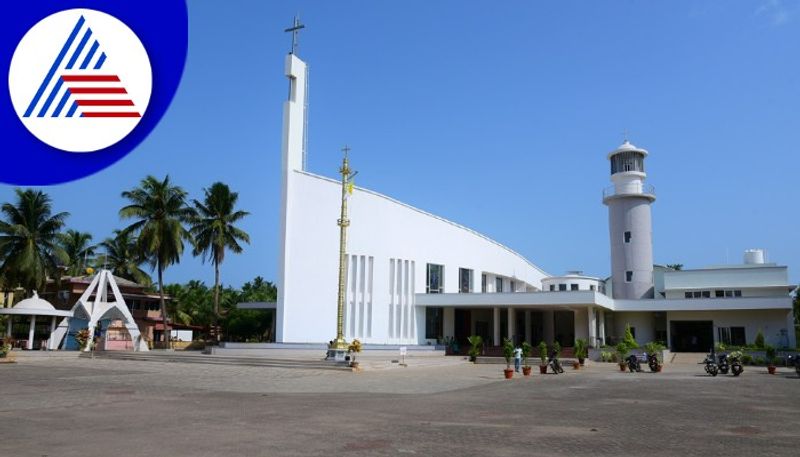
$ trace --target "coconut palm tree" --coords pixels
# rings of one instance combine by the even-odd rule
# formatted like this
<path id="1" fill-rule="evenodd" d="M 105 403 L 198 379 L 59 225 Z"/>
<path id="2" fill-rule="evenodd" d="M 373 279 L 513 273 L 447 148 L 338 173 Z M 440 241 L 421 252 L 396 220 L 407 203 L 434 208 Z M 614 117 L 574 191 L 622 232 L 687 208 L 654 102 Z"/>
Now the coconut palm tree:
<path id="1" fill-rule="evenodd" d="M 17 204 L 5 203 L 0 208 L 1 219 L 0 223 L 0 259 L 3 259 L 0 272 L 9 284 L 19 284 L 29 293 L 37 289 L 42 290 L 49 275 L 60 275 L 59 266 L 67 262 L 66 252 L 59 246 L 59 233 L 70 213 L 64 212 L 53 214 L 50 196 L 41 191 L 30 189 L 16 189 Z"/>
<path id="2" fill-rule="evenodd" d="M 81 232 L 73 229 L 69 229 L 64 233 L 59 234 L 59 244 L 67 256 L 66 273 L 72 276 L 82 275 L 86 266 L 90 265 L 93 259 L 97 246 L 90 244 L 93 236 L 87 232 Z"/>
<path id="3" fill-rule="evenodd" d="M 250 239 L 248 234 L 234 225 L 250 213 L 235 209 L 238 198 L 238 193 L 232 192 L 226 184 L 219 182 L 214 182 L 210 188 L 204 189 L 204 200 L 201 202 L 195 199 L 193 203 L 196 215 L 192 222 L 191 233 L 195 241 L 195 246 L 193 252 L 195 256 L 202 255 L 203 261 L 209 258 L 214 266 L 215 275 L 214 292 L 214 311 L 215 321 L 220 318 L 219 294 L 220 282 L 220 265 L 224 261 L 226 250 L 236 253 L 241 253 L 243 249 L 240 242 L 249 243 Z"/>
<path id="4" fill-rule="evenodd" d="M 181 188 L 172 184 L 168 175 L 162 181 L 152 176 L 148 176 L 141 181 L 139 186 L 129 191 L 122 192 L 122 196 L 131 203 L 119 210 L 120 218 L 136 220 L 122 231 L 137 237 L 136 245 L 138 250 L 157 272 L 161 314 L 165 333 L 165 341 L 169 345 L 170 330 L 164 296 L 163 272 L 169 266 L 179 262 L 184 249 L 184 242 L 192 242 L 191 234 L 183 225 L 192 219 L 194 211 L 186 205 L 186 192 Z"/>
<path id="5" fill-rule="evenodd" d="M 142 285 L 149 286 L 151 283 L 151 277 L 143 270 L 139 267 L 147 260 L 140 253 L 130 232 L 115 230 L 113 237 L 107 238 L 99 245 L 105 251 L 103 255 L 98 257 L 98 265 L 108 269 L 116 276 L 130 280 Z"/>

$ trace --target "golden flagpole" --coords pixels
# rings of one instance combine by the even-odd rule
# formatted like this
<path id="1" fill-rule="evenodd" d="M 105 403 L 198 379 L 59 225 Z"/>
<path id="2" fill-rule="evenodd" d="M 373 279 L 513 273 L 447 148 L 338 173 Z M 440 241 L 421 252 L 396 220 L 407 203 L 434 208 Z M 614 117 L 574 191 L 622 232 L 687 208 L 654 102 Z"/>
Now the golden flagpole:
<path id="1" fill-rule="evenodd" d="M 337 329 L 336 337 L 329 349 L 345 351 L 348 349 L 348 344 L 344 337 L 343 330 L 343 318 L 345 298 L 346 249 L 347 228 L 350 224 L 347 214 L 347 207 L 348 187 L 355 173 L 352 173 L 349 164 L 348 155 L 350 148 L 346 146 L 342 149 L 344 154 L 342 165 L 338 171 L 342 175 L 341 186 L 341 215 L 337 222 L 340 229 L 339 266 L 338 289 L 337 314 Z"/>

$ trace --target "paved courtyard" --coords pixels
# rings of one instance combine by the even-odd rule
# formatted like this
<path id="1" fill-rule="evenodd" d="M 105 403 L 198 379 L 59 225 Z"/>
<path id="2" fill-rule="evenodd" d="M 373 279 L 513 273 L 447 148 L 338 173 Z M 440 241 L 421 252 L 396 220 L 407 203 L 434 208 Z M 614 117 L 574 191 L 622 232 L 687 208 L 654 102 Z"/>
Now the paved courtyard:
<path id="1" fill-rule="evenodd" d="M 579 372 L 502 380 L 501 366 L 465 364 L 371 371 L 356 374 L 332 371 L 68 358 L 45 358 L 0 365 L 0 456 L 170 456 L 447 455 L 462 456 L 551 455 L 800 455 L 800 379 L 786 369 L 770 377 L 764 368 L 748 368 L 740 378 L 705 376 L 700 365 L 668 365 L 663 373 L 622 374 L 615 365 L 595 364 Z"/>

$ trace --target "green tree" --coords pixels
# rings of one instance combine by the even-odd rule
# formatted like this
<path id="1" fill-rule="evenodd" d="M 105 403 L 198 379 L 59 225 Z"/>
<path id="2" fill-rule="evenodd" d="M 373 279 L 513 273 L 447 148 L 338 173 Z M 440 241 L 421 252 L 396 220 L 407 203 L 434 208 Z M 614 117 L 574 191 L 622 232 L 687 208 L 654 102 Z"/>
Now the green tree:
<path id="1" fill-rule="evenodd" d="M 625 328 L 625 333 L 623 339 L 623 343 L 630 349 L 635 349 L 640 347 L 633 336 L 629 322 Z"/>
<path id="2" fill-rule="evenodd" d="M 679 271 L 683 269 L 683 264 L 677 263 L 675 264 L 666 264 L 666 267 L 674 270 Z"/>
<path id="3" fill-rule="evenodd" d="M 149 286 L 152 282 L 150 276 L 140 267 L 145 261 L 144 256 L 139 252 L 136 242 L 130 232 L 125 231 L 115 230 L 112 237 L 106 238 L 99 246 L 105 251 L 102 256 L 97 259 L 96 265 L 108 269 L 116 276 L 133 281 L 141 285 Z"/>
<path id="4" fill-rule="evenodd" d="M 60 276 L 59 267 L 67 262 L 66 254 L 59 244 L 59 232 L 64 227 L 68 212 L 52 213 L 52 202 L 49 196 L 41 191 L 29 189 L 25 190 L 16 189 L 16 204 L 4 203 L 0 209 L 1 218 L 0 223 L 0 257 L 2 261 L 0 271 L 7 285 L 19 284 L 29 293 L 35 289 L 43 290 L 48 276 Z"/>
<path id="5" fill-rule="evenodd" d="M 184 250 L 184 242 L 192 242 L 191 234 L 183 225 L 193 219 L 194 212 L 186 205 L 186 192 L 181 188 L 172 184 L 168 175 L 161 181 L 151 175 L 142 180 L 139 186 L 129 191 L 122 192 L 122 197 L 131 202 L 118 211 L 122 219 L 135 219 L 133 223 L 123 230 L 137 237 L 137 249 L 148 261 L 157 273 L 161 314 L 165 330 L 165 341 L 169 343 L 170 329 L 164 295 L 163 273 L 168 266 L 179 262 Z"/>
<path id="6" fill-rule="evenodd" d="M 195 241 L 195 246 L 193 252 L 195 256 L 201 255 L 204 262 L 209 257 L 214 267 L 215 276 L 214 289 L 214 313 L 216 321 L 221 317 L 219 304 L 220 274 L 220 266 L 224 260 L 227 249 L 236 254 L 241 253 L 243 249 L 240 242 L 249 243 L 250 239 L 248 234 L 234 225 L 250 213 L 235 209 L 238 198 L 238 193 L 232 192 L 228 186 L 220 182 L 214 182 L 209 189 L 204 189 L 204 201 L 193 200 L 196 217 L 192 220 L 191 233 Z"/>
<path id="7" fill-rule="evenodd" d="M 79 276 L 85 274 L 85 268 L 93 262 L 96 248 L 96 245 L 91 244 L 92 236 L 89 232 L 81 232 L 73 229 L 69 229 L 64 233 L 59 234 L 59 244 L 67 256 L 66 273 L 71 276 Z"/>
<path id="8" fill-rule="evenodd" d="M 213 311 L 212 296 L 211 292 L 202 281 L 192 280 L 184 285 L 176 284 L 172 284 L 165 286 L 165 291 L 172 298 L 168 303 L 168 312 L 174 316 L 174 320 L 183 324 L 189 324 L 207 326 L 211 324 L 213 320 Z"/>

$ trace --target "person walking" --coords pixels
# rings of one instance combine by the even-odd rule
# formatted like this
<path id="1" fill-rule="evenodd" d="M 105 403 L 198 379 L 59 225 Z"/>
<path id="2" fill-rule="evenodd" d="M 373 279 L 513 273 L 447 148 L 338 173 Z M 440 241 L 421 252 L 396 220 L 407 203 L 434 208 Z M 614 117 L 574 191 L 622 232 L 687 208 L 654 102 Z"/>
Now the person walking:
<path id="1" fill-rule="evenodd" d="M 518 344 L 514 351 L 515 369 L 516 373 L 520 371 L 521 360 L 522 356 L 522 350 L 521 348 Z"/>

